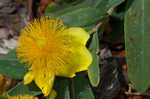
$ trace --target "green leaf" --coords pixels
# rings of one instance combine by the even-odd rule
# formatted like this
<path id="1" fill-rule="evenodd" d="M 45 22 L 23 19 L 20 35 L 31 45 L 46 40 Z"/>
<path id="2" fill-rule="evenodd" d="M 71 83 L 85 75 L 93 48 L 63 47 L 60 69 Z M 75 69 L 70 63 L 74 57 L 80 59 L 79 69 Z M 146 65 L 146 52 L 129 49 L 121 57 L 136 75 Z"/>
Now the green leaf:
<path id="1" fill-rule="evenodd" d="M 96 31 L 93 35 L 92 40 L 90 44 L 89 49 L 91 52 L 93 57 L 93 61 L 91 65 L 88 70 L 88 76 L 90 81 L 93 87 L 94 85 L 95 87 L 98 86 L 100 79 L 99 75 L 100 77 L 99 65 L 99 55 L 98 57 L 97 53 L 99 50 L 99 43 L 98 34 Z"/>
<path id="2" fill-rule="evenodd" d="M 118 20 L 123 21 L 124 21 L 124 17 L 126 12 L 126 7 L 127 3 L 125 2 L 122 3 L 118 6 L 117 6 L 111 16 L 112 17 Z"/>
<path id="3" fill-rule="evenodd" d="M 24 85 L 23 82 L 18 83 L 14 88 L 13 88 L 8 91 L 8 95 L 13 96 L 19 95 L 19 94 L 23 95 L 28 94 L 34 96 L 40 95 L 42 93 L 38 87 L 33 83 L 31 83 L 28 85 Z"/>
<path id="4" fill-rule="evenodd" d="M 150 24 L 150 16 L 149 12 L 150 6 L 150 0 L 128 0 L 128 10 L 125 16 L 125 29 L 124 27 L 125 33 L 126 52 L 127 59 L 128 73 L 128 74 L 131 81 L 134 86 L 137 90 L 142 92 L 146 90 L 150 85 L 150 76 L 149 78 L 150 72 L 150 51 L 150 43 L 149 45 L 150 39 L 150 32 L 149 28 Z"/>
<path id="5" fill-rule="evenodd" d="M 119 5 L 120 4 L 126 0 L 101 0 L 101 2 L 100 2 L 95 5 L 95 7 L 100 9 L 101 11 L 106 13 L 110 8 L 113 8 Z"/>
<path id="6" fill-rule="evenodd" d="M 56 89 L 57 95 L 56 99 L 72 99 L 70 97 L 69 84 L 68 79 L 57 77 L 59 78 L 56 78 L 54 86 L 55 91 Z"/>
<path id="7" fill-rule="evenodd" d="M 72 87 L 74 91 L 73 93 L 74 95 L 73 94 L 74 98 L 71 99 L 94 99 L 94 95 L 93 94 L 90 86 L 88 80 L 84 77 L 82 73 L 78 73 L 76 77 L 74 78 L 72 83 Z"/>
<path id="8" fill-rule="evenodd" d="M 62 0 L 60 1 L 57 0 L 56 2 L 61 6 L 57 7 L 55 3 L 51 3 L 47 8 L 45 12 L 46 16 L 52 16 L 50 15 L 54 16 L 52 15 L 53 13 L 54 15 L 55 16 L 60 16 L 65 13 L 70 12 L 72 12 L 74 10 L 87 7 L 91 7 L 95 4 L 94 0 L 85 0 L 75 5 L 73 5 L 70 3 L 64 3 Z"/>
<path id="9" fill-rule="evenodd" d="M 8 99 L 8 97 L 0 95 L 0 99 Z"/>
<path id="10" fill-rule="evenodd" d="M 125 0 L 84 0 L 84 1 L 76 5 L 72 5 L 68 4 L 63 6 L 64 7 L 56 7 L 54 4 L 49 6 L 46 10 L 45 15 L 50 17 L 59 18 L 63 20 L 64 24 L 68 26 L 68 27 L 75 26 L 83 26 L 81 27 L 92 25 L 90 24 L 95 24 L 99 22 L 101 20 L 108 16 L 107 11 L 111 8 L 115 7 L 122 3 Z"/>
<path id="11" fill-rule="evenodd" d="M 47 16 L 52 16 L 57 18 L 58 17 L 63 20 L 64 24 L 68 26 L 68 27 L 77 26 L 86 26 L 97 23 L 99 21 L 103 19 L 108 15 L 103 13 L 98 9 L 90 7 L 83 7 L 85 8 L 80 8 L 70 11 L 67 12 L 59 15 L 55 14 L 56 13 L 52 14 L 52 13 Z"/>
<path id="12" fill-rule="evenodd" d="M 61 16 L 62 19 L 65 25 L 70 26 L 90 26 L 88 25 L 99 23 L 97 22 L 105 18 L 107 15 L 100 12 L 101 11 L 95 8 L 87 7 L 85 8 L 83 8 L 75 10 L 71 12 L 65 14 Z"/>
<path id="13" fill-rule="evenodd" d="M 45 15 L 51 17 L 55 18 L 59 18 L 63 20 L 64 24 L 68 26 L 68 27 L 77 26 L 89 26 L 89 25 L 98 23 L 100 20 L 108 16 L 107 15 L 107 14 L 102 12 L 101 10 L 94 7 L 94 6 L 96 2 L 97 1 L 91 0 L 84 0 L 84 2 L 82 2 L 76 5 L 72 5 L 68 4 L 63 6 L 64 7 L 56 7 L 54 4 L 50 5 L 49 6 L 46 10 L 45 14 L 47 14 Z"/>
<path id="14" fill-rule="evenodd" d="M 17 60 L 16 52 L 17 51 L 13 50 L 9 52 L 5 57 L 0 59 L 0 74 L 2 74 L 8 77 L 18 79 L 23 79 L 24 75 L 27 71 L 28 70 L 24 68 L 24 64 L 20 64 L 18 58 Z"/>

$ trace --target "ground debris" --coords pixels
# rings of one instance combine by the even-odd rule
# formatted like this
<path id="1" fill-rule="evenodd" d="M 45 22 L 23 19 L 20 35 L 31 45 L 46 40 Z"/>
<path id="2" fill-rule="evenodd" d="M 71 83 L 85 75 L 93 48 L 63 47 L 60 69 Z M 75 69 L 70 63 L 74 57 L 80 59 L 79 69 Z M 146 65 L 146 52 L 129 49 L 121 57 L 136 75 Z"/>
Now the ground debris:
<path id="1" fill-rule="evenodd" d="M 0 17 L 0 53 L 2 57 L 4 55 L 2 54 L 7 54 L 9 50 L 10 50 L 16 47 L 17 41 L 17 37 L 20 33 L 20 31 L 25 25 L 26 24 L 28 23 L 29 19 L 27 7 L 27 1 L 22 2 L 21 7 L 18 3 L 17 0 L 0 0 L 0 14 L 1 12 Z"/>

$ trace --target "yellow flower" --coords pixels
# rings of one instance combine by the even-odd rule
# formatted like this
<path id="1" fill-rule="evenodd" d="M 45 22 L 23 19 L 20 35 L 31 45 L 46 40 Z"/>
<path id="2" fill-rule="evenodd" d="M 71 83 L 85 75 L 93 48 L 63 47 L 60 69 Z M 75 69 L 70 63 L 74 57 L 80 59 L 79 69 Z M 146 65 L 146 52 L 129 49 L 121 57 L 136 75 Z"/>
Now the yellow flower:
<path id="1" fill-rule="evenodd" d="M 0 87 L 2 86 L 4 79 L 4 77 L 1 73 L 0 75 Z"/>
<path id="2" fill-rule="evenodd" d="M 27 95 L 21 96 L 23 95 L 19 95 L 17 96 L 8 96 L 8 99 L 38 99 L 38 97 L 35 97 Z"/>
<path id="3" fill-rule="evenodd" d="M 70 78 L 74 77 L 76 72 L 84 71 L 87 70 L 92 61 L 92 57 L 90 53 L 85 46 L 90 36 L 89 35 L 84 29 L 78 27 L 74 27 L 67 29 L 66 28 L 60 20 L 49 19 L 44 17 L 42 17 L 39 21 L 35 20 L 28 25 L 22 30 L 22 34 L 19 38 L 19 43 L 17 48 L 18 56 L 22 63 L 24 63 L 24 61 L 29 69 L 29 72 L 25 74 L 24 80 L 24 84 L 29 84 L 33 79 L 37 85 L 42 91 L 45 96 L 48 96 L 51 91 L 54 81 L 55 76 L 69 77 Z"/>

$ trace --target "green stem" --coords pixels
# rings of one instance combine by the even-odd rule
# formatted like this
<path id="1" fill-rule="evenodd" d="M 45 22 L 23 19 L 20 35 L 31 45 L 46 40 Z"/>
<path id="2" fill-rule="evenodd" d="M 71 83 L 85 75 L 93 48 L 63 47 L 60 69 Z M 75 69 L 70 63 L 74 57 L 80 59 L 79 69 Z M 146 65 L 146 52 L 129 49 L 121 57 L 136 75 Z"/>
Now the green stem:
<path id="1" fill-rule="evenodd" d="M 75 96 L 74 83 L 73 79 L 70 79 L 69 83 L 70 81 L 70 95 L 71 99 L 76 99 Z"/>

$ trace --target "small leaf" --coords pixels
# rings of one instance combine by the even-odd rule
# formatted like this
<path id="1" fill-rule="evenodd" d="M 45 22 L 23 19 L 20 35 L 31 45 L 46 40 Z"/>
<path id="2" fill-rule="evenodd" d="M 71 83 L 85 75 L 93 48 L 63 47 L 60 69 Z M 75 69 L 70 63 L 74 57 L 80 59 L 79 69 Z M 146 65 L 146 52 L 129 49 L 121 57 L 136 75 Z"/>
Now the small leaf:
<path id="1" fill-rule="evenodd" d="M 89 49 L 91 52 L 93 57 L 93 61 L 91 65 L 88 70 L 88 76 L 90 81 L 93 87 L 94 85 L 95 87 L 98 86 L 100 79 L 99 75 L 100 77 L 99 65 L 99 55 L 98 57 L 97 53 L 99 50 L 99 43 L 98 34 L 96 31 L 93 35 L 89 48 Z"/>
<path id="2" fill-rule="evenodd" d="M 88 81 L 83 75 L 82 73 L 78 73 L 76 77 L 74 78 L 72 83 L 73 85 L 72 86 L 74 87 L 72 87 L 74 91 L 74 92 L 73 95 L 74 93 L 74 98 L 77 99 L 94 99 L 94 96 Z"/>
<path id="3" fill-rule="evenodd" d="M 0 99 L 8 99 L 8 97 L 0 95 Z"/>
<path id="4" fill-rule="evenodd" d="M 24 64 L 20 64 L 19 60 L 17 58 L 16 52 L 17 51 L 13 50 L 9 52 L 5 57 L 0 59 L 0 74 L 2 74 L 8 77 L 18 79 L 23 79 L 24 75 L 27 71 L 28 70 L 24 68 Z"/>
<path id="5" fill-rule="evenodd" d="M 59 99 L 72 99 L 70 97 L 69 84 L 68 79 L 57 77 L 59 78 L 56 78 L 54 86 L 54 90 L 55 89 L 57 94 L 56 98 Z"/>
<path id="6" fill-rule="evenodd" d="M 8 91 L 8 95 L 13 96 L 19 95 L 19 94 L 23 95 L 28 94 L 34 96 L 40 95 L 42 93 L 38 87 L 33 83 L 32 83 L 28 85 L 24 85 L 23 82 L 18 83 L 14 88 L 13 88 Z"/>

